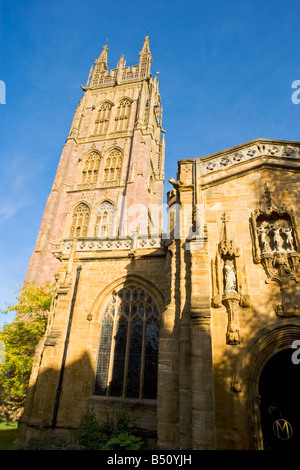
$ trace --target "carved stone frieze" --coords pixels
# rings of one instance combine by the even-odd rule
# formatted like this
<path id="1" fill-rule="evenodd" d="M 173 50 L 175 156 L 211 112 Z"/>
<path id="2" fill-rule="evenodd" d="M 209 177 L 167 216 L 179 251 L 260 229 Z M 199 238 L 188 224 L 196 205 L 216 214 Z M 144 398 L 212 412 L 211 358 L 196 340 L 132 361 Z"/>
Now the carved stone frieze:
<path id="1" fill-rule="evenodd" d="M 203 173 L 211 173 L 237 164 L 241 162 L 253 159 L 260 156 L 284 158 L 293 158 L 300 159 L 300 145 L 287 145 L 275 143 L 258 142 L 254 144 L 244 148 L 232 150 L 225 154 L 223 151 L 221 155 L 202 162 L 202 169 Z"/>
<path id="2" fill-rule="evenodd" d="M 76 251 L 81 252 L 101 251 L 126 250 L 131 250 L 134 243 L 135 249 L 164 248 L 165 242 L 161 237 L 151 237 L 147 238 L 139 237 L 135 240 L 131 238 L 110 238 L 102 239 L 98 237 L 96 238 L 84 238 L 76 241 Z M 65 240 L 62 249 L 62 253 L 66 254 L 70 253 L 71 247 L 72 245 L 70 240 Z"/>

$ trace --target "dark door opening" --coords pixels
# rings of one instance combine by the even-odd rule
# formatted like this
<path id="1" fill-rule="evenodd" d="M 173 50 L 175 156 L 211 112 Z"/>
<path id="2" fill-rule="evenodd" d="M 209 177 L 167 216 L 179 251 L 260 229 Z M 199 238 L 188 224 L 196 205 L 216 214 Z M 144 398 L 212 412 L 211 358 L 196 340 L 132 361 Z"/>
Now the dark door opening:
<path id="1" fill-rule="evenodd" d="M 264 450 L 290 450 L 299 448 L 300 436 L 300 365 L 294 364 L 291 358 L 296 349 L 285 349 L 272 357 L 265 366 L 261 374 L 259 382 L 259 393 L 261 397 L 260 408 Z"/>

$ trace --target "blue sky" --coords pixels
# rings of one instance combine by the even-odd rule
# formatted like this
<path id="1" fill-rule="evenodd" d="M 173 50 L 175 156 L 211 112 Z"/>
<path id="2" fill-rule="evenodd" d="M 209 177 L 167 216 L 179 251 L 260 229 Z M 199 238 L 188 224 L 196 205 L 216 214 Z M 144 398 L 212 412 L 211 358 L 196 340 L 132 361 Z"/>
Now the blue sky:
<path id="1" fill-rule="evenodd" d="M 0 156 L 1 160 L 0 211 L 0 311 L 7 303 L 14 302 L 14 292 L 23 282 L 30 257 L 33 251 L 47 198 L 50 192 L 63 145 L 69 132 L 74 112 L 82 95 L 81 84 L 85 85 L 90 68 L 107 41 L 109 68 L 115 68 L 120 57 L 124 54 L 127 65 L 137 65 L 145 36 L 149 35 L 153 59 L 152 75 L 159 71 L 160 89 L 164 111 L 163 126 L 166 131 L 166 178 L 165 193 L 170 189 L 169 178 L 176 177 L 177 161 L 182 158 L 201 157 L 258 138 L 300 140 L 300 106 L 292 103 L 292 82 L 300 79 L 300 2 L 295 0 L 284 1 L 270 0 L 235 1 L 229 0 L 190 1 L 166 0 L 139 1 L 53 0 L 49 2 L 41 0 L 2 0 L 0 4 L 0 79 L 6 84 L 6 104 L 0 104 Z M 0 324 L 11 321 L 11 317 L 0 316 Z"/>

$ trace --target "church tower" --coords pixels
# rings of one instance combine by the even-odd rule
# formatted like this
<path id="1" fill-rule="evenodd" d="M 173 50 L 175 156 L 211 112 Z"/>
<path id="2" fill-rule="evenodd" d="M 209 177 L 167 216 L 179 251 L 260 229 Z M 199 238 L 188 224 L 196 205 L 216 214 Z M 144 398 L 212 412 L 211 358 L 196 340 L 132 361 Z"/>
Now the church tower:
<path id="1" fill-rule="evenodd" d="M 26 279 L 39 283 L 56 280 L 47 329 L 36 350 L 24 411 L 19 421 L 22 436 L 27 440 L 49 433 L 76 430 L 87 406 L 92 405 L 100 424 L 124 411 L 129 413 L 137 434 L 145 438 L 148 448 L 166 450 L 228 450 L 297 449 L 300 436 L 299 375 L 298 350 L 300 334 L 300 142 L 258 139 L 203 157 L 178 160 L 177 177 L 169 180 L 174 188 L 168 192 L 169 238 L 162 235 L 161 217 L 164 171 L 164 132 L 162 126 L 162 110 L 157 77 L 152 78 L 149 40 L 146 36 L 138 64 L 130 68 L 121 56 L 116 69 L 108 70 L 106 45 L 92 67 L 65 144 Z"/>
<path id="2" fill-rule="evenodd" d="M 48 199 L 34 251 L 30 261 L 25 281 L 41 283 L 52 281 L 59 267 L 59 255 L 63 240 L 83 239 L 112 239 L 136 236 L 157 235 L 161 234 L 161 208 L 163 197 L 164 165 L 164 132 L 162 128 L 162 109 L 157 77 L 152 78 L 151 71 L 152 58 L 148 35 L 140 52 L 139 64 L 132 67 L 127 66 L 123 55 L 120 59 L 116 68 L 109 71 L 107 62 L 108 48 L 105 44 L 99 57 L 91 68 L 86 85 L 81 87 L 84 93 L 77 107 L 68 137 L 65 143 L 51 192 Z"/>
<path id="3" fill-rule="evenodd" d="M 136 66 L 128 67 L 123 55 L 115 68 L 109 71 L 107 60 L 108 48 L 105 44 L 99 57 L 91 68 L 86 85 L 81 87 L 84 93 L 77 107 L 68 137 L 65 143 L 52 189 L 48 199 L 35 249 L 30 261 L 25 282 L 45 283 L 55 280 L 55 289 L 46 334 L 37 349 L 30 381 L 25 409 L 20 422 L 27 438 L 50 428 L 75 429 L 86 406 L 92 403 L 100 420 L 124 407 L 133 413 L 138 428 L 156 436 L 157 427 L 158 349 L 161 318 L 165 308 L 165 249 L 162 238 L 162 213 L 165 145 L 162 124 L 162 109 L 157 77 L 151 75 L 151 55 L 148 36 L 146 37 Z"/>

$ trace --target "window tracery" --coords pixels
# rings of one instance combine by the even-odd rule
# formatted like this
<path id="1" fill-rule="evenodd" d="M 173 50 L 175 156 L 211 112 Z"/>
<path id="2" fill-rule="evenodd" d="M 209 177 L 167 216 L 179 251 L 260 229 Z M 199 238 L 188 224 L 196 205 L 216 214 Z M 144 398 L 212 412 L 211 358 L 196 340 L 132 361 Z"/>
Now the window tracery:
<path id="1" fill-rule="evenodd" d="M 99 395 L 135 398 L 147 398 L 152 399 L 156 398 L 159 330 L 158 321 L 158 310 L 152 297 L 147 291 L 135 285 L 129 285 L 112 294 L 105 305 L 101 333 L 98 361 L 96 374 L 95 393 Z"/>
<path id="2" fill-rule="evenodd" d="M 73 215 L 71 228 L 70 231 L 70 237 L 73 238 L 73 237 L 77 238 L 86 237 L 87 235 L 88 226 L 90 214 L 90 210 L 86 203 L 80 203 L 76 208 Z"/>
<path id="3" fill-rule="evenodd" d="M 122 158 L 122 154 L 120 150 L 116 149 L 113 149 L 106 158 L 105 162 L 104 175 L 104 182 L 119 181 L 120 179 L 121 174 Z"/>
<path id="4" fill-rule="evenodd" d="M 131 105 L 131 101 L 128 99 L 123 99 L 120 103 L 117 109 L 117 111 L 115 119 L 115 132 L 126 131 L 128 127 L 129 122 L 129 118 Z"/>
<path id="5" fill-rule="evenodd" d="M 97 117 L 95 123 L 94 135 L 95 134 L 105 134 L 108 130 L 108 128 L 110 117 L 112 107 L 112 103 L 106 102 L 100 106 Z"/>
<path id="6" fill-rule="evenodd" d="M 82 184 L 95 183 L 97 182 L 98 175 L 100 163 L 100 157 L 98 153 L 94 152 L 93 152 L 85 158 L 84 165 L 82 172 L 82 176 L 81 181 Z"/>
<path id="7" fill-rule="evenodd" d="M 107 238 L 113 235 L 115 219 L 115 208 L 113 204 L 105 200 L 100 206 L 97 212 L 96 227 L 96 236 L 100 238 Z"/>

